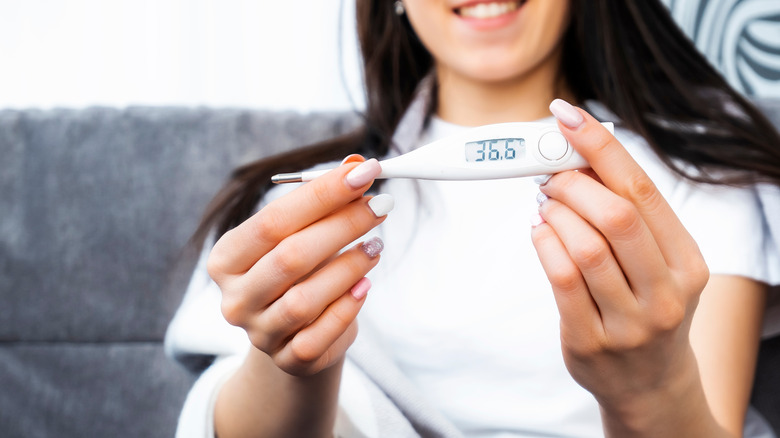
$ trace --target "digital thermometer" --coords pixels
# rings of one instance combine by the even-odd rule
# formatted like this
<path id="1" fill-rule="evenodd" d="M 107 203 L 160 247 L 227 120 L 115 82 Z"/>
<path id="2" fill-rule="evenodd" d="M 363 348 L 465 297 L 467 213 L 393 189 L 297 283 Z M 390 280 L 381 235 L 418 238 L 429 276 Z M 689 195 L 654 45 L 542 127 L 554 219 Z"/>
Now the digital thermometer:
<path id="1" fill-rule="evenodd" d="M 550 174 L 562 171 L 589 167 L 588 163 L 569 144 L 558 128 L 556 123 L 532 122 L 515 122 L 480 126 L 430 143 L 400 156 L 381 161 L 381 172 L 377 179 L 396 178 L 407 178 L 437 180 L 479 180 L 509 178 Z M 332 169 L 275 175 L 272 179 L 273 183 L 306 182 L 325 174 Z M 613 123 L 608 122 L 603 124 L 610 132 L 614 133 Z"/>

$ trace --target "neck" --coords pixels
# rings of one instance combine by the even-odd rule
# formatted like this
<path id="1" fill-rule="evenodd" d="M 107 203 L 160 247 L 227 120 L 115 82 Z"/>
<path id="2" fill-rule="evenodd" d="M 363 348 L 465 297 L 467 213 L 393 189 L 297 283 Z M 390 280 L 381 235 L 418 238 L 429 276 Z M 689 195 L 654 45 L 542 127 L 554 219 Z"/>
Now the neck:
<path id="1" fill-rule="evenodd" d="M 537 120 L 551 115 L 548 106 L 553 99 L 560 98 L 573 102 L 573 95 L 558 74 L 559 62 L 547 62 L 520 76 L 500 81 L 476 81 L 458 74 L 445 66 L 437 65 L 438 93 L 437 115 L 445 121 L 464 126 L 477 126 L 486 124 Z"/>

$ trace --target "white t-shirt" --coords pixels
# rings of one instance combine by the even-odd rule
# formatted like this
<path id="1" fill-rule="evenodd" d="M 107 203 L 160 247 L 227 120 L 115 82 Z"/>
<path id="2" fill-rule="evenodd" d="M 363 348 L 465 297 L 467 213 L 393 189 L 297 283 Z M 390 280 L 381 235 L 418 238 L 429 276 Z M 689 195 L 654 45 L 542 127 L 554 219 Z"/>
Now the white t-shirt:
<path id="1" fill-rule="evenodd" d="M 537 211 L 538 186 L 529 178 L 486 181 L 431 181 L 389 180 L 381 191 L 395 195 L 397 204 L 379 232 L 386 244 L 380 265 L 369 275 L 375 285 L 359 317 L 361 324 L 371 324 L 400 368 L 431 402 L 470 437 L 527 436 L 603 436 L 598 407 L 592 396 L 571 378 L 562 360 L 559 332 L 559 317 L 551 289 L 531 242 L 529 217 Z M 713 273 L 742 275 L 762 280 L 768 275 L 763 249 L 762 219 L 756 197 L 746 190 L 720 187 L 699 188 L 671 173 L 638 137 L 619 129 L 616 135 L 649 174 L 698 242 Z M 464 129 L 433 118 L 422 144 Z"/>
<path id="2" fill-rule="evenodd" d="M 361 328 L 374 334 L 374 340 L 420 393 L 424 402 L 452 422 L 466 437 L 481 437 L 603 436 L 598 406 L 592 396 L 572 380 L 563 363 L 559 335 L 559 317 L 551 289 L 531 242 L 529 218 L 537 209 L 538 186 L 529 178 L 473 182 L 387 180 L 381 190 L 395 196 L 395 207 L 381 227 L 368 235 L 380 235 L 386 244 L 380 264 L 368 275 L 374 285 L 359 316 Z M 762 282 L 778 276 L 777 267 L 768 266 L 761 212 L 754 190 L 694 185 L 669 171 L 638 136 L 617 128 L 616 136 L 649 175 L 699 244 L 712 274 L 742 275 Z M 210 436 L 210 415 L 217 389 L 239 363 L 248 346 L 245 333 L 226 324 L 219 313 L 219 292 L 200 264 L 181 307 L 167 337 L 170 354 L 194 353 L 213 354 L 223 357 L 202 376 L 189 396 L 180 424 L 179 436 Z M 354 388 L 357 379 L 345 378 L 343 383 L 354 387 L 343 390 L 342 414 L 355 436 L 370 436 L 380 430 L 365 403 L 354 402 L 363 392 Z M 434 118 L 419 143 L 423 144 L 463 129 Z M 209 419 L 204 423 L 196 420 L 204 415 Z"/>

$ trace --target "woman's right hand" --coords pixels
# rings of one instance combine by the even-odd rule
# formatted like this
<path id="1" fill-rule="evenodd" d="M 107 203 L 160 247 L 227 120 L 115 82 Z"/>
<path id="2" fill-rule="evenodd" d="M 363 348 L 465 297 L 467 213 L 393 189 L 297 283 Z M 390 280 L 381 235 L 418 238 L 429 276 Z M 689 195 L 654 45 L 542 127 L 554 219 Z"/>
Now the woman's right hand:
<path id="1" fill-rule="evenodd" d="M 245 329 L 252 344 L 268 355 L 279 368 L 289 374 L 299 376 L 313 375 L 339 362 L 357 335 L 356 316 L 363 303 L 370 284 L 364 276 L 378 263 L 382 242 L 376 238 L 340 253 L 343 248 L 381 223 L 392 208 L 393 200 L 388 194 L 372 198 L 364 195 L 381 169 L 376 159 L 365 161 L 361 156 L 350 156 L 340 167 L 272 202 L 240 225 L 224 234 L 215 245 L 208 259 L 208 272 L 222 290 L 222 312 L 228 322 Z"/>

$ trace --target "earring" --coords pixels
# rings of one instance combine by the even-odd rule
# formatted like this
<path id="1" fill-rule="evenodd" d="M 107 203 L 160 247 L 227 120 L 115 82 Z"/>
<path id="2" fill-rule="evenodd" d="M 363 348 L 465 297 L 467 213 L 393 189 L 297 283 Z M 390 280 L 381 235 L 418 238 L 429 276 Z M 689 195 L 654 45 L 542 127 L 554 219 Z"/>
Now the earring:
<path id="1" fill-rule="evenodd" d="M 394 10 L 396 15 L 400 16 L 404 15 L 405 11 L 405 9 L 403 4 L 401 0 L 397 0 L 394 4 Z"/>

